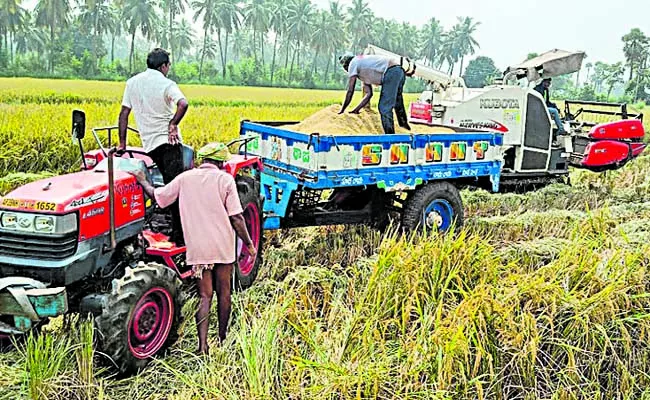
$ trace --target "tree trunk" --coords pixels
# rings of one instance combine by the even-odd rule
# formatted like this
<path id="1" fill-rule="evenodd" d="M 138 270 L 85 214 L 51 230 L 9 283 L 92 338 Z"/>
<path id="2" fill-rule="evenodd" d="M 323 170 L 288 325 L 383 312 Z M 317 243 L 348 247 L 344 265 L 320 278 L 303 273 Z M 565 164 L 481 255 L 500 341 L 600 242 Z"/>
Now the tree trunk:
<path id="1" fill-rule="evenodd" d="M 288 66 L 289 55 L 290 49 L 290 44 L 288 41 L 286 47 L 285 58 L 284 69 L 286 70 Z"/>
<path id="2" fill-rule="evenodd" d="M 632 81 L 633 77 L 634 66 L 633 62 L 630 62 L 630 68 L 629 81 Z"/>
<path id="3" fill-rule="evenodd" d="M 272 58 L 271 73 L 270 80 L 271 86 L 273 85 L 275 68 L 276 55 L 277 47 L 277 43 L 279 34 L 276 31 L 274 42 L 273 54 Z"/>
<path id="4" fill-rule="evenodd" d="M 314 59 L 312 65 L 311 75 L 317 74 L 317 66 L 316 66 L 320 50 L 319 46 L 317 46 L 316 49 Z"/>
<path id="5" fill-rule="evenodd" d="M 460 64 L 459 77 L 462 76 L 463 69 L 464 65 L 464 56 L 462 56 L 461 59 Z"/>
<path id="6" fill-rule="evenodd" d="M 328 56 L 327 59 L 328 59 L 326 67 L 323 78 L 323 84 L 327 85 L 328 80 L 328 76 L 329 70 L 331 64 L 332 58 Z"/>
<path id="7" fill-rule="evenodd" d="M 296 65 L 299 70 L 300 68 L 300 60 L 301 54 L 300 49 L 301 51 L 301 44 L 299 40 L 297 47 L 297 52 L 296 50 L 297 56 Z"/>
<path id="8" fill-rule="evenodd" d="M 54 24 L 50 24 L 50 47 L 51 45 L 50 52 L 50 71 L 53 75 L 54 71 Z"/>
<path id="9" fill-rule="evenodd" d="M 223 76 L 225 79 L 225 65 L 224 52 L 222 44 L 221 35 L 221 28 L 217 28 L 217 33 L 218 41 L 220 53 L 220 58 L 222 66 Z"/>
<path id="10" fill-rule="evenodd" d="M 261 55 L 261 65 L 263 66 L 265 65 L 264 54 L 264 48 L 265 34 L 261 32 L 260 33 L 260 37 Z"/>
<path id="11" fill-rule="evenodd" d="M 168 39 L 168 43 L 170 55 L 170 63 L 173 59 L 174 50 L 173 48 L 172 41 L 173 33 L 172 35 L 173 15 L 173 11 L 172 7 L 171 0 L 170 0 L 169 5 L 169 20 Z"/>
<path id="12" fill-rule="evenodd" d="M 9 50 L 10 56 L 10 63 L 13 64 L 14 60 L 14 49 L 15 37 L 15 33 L 11 31 L 10 36 Z"/>
<path id="13" fill-rule="evenodd" d="M 257 65 L 257 60 L 256 41 L 256 32 L 257 31 L 253 30 L 252 42 L 252 48 L 255 65 Z"/>
<path id="14" fill-rule="evenodd" d="M 577 71 L 576 80 L 576 88 L 579 88 L 580 84 L 579 82 L 580 80 L 580 70 Z"/>
<path id="15" fill-rule="evenodd" d="M 227 58 L 228 50 L 229 37 L 229 33 L 227 30 L 226 32 L 226 36 L 224 54 L 224 62 L 222 71 L 222 75 L 225 80 L 226 77 Z"/>
<path id="16" fill-rule="evenodd" d="M 199 73 L 199 80 L 201 83 L 202 79 L 202 74 L 203 66 L 205 55 L 207 44 L 207 27 L 204 32 L 204 37 L 203 50 L 201 55 Z"/>
<path id="17" fill-rule="evenodd" d="M 293 55 L 292 56 L 291 64 L 290 69 L 288 82 L 290 83 L 292 79 L 293 73 L 294 63 L 296 56 L 297 51 L 294 51 Z"/>
<path id="18" fill-rule="evenodd" d="M 111 43 L 111 64 L 115 63 L 114 62 L 114 52 L 115 40 L 115 36 L 113 33 Z"/>
<path id="19" fill-rule="evenodd" d="M 134 53 L 135 33 L 135 28 L 132 33 L 131 47 L 129 61 L 129 74 L 132 74 L 132 72 L 134 61 Z"/>
<path id="20" fill-rule="evenodd" d="M 608 89 L 607 96 L 607 100 L 609 103 L 610 96 L 613 89 L 614 85 L 610 85 Z"/>

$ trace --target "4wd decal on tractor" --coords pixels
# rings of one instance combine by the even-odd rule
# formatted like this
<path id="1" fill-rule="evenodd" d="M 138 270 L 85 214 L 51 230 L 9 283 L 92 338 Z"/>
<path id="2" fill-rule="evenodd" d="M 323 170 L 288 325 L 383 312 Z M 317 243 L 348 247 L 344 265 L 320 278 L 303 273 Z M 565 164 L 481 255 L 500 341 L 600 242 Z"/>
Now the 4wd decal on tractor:
<path id="1" fill-rule="evenodd" d="M 73 200 L 70 204 L 65 207 L 65 211 L 72 209 L 78 208 L 83 206 L 90 205 L 103 201 L 108 197 L 108 190 L 100 192 L 85 197 Z"/>

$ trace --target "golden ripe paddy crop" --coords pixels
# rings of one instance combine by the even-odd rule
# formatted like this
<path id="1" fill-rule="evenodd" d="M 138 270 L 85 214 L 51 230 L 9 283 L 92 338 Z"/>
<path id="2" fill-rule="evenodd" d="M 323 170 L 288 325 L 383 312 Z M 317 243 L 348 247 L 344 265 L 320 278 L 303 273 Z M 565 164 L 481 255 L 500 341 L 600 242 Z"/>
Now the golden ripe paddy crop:
<path id="1" fill-rule="evenodd" d="M 253 288 L 234 295 L 232 324 L 227 340 L 204 358 L 193 355 L 197 340 L 193 317 L 196 301 L 186 303 L 180 339 L 167 354 L 134 378 L 120 379 L 102 371 L 102 355 L 93 353 L 95 338 L 88 322 L 73 321 L 66 330 L 55 320 L 41 335 L 30 338 L 16 349 L 0 353 L 0 399 L 50 398 L 55 399 L 99 398 L 120 400 L 225 398 L 302 399 L 559 399 L 650 399 L 650 161 L 646 154 L 620 170 L 603 174 L 573 172 L 571 185 L 553 185 L 529 194 L 491 194 L 480 191 L 463 191 L 467 219 L 465 230 L 454 235 L 406 238 L 391 233 L 383 235 L 366 227 L 307 228 L 266 234 L 265 262 Z M 0 193 L 46 173 L 58 173 L 78 167 L 79 155 L 70 138 L 70 112 L 76 108 L 85 110 L 89 127 L 116 123 L 123 83 L 0 79 Z M 238 136 L 239 120 L 301 120 L 325 106 L 341 101 L 343 92 L 185 86 L 192 107 L 181 126 L 185 139 L 192 145 Z M 216 325 L 211 326 L 210 337 L 217 338 Z"/>

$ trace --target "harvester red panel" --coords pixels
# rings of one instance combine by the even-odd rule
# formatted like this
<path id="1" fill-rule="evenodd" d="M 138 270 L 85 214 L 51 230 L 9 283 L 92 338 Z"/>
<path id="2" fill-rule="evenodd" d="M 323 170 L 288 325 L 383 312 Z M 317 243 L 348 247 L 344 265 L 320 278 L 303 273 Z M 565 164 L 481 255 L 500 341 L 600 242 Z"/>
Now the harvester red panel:
<path id="1" fill-rule="evenodd" d="M 635 119 L 628 120 L 623 120 L 597 125 L 593 127 L 589 134 L 590 138 L 599 140 L 604 139 L 629 139 L 627 140 L 636 139 L 642 139 L 644 136 L 644 129 L 641 120 Z"/>
<path id="2" fill-rule="evenodd" d="M 585 155 L 582 164 L 587 167 L 597 167 L 620 163 L 626 160 L 630 154 L 630 148 L 629 144 L 612 140 L 603 140 L 588 144 L 585 150 Z"/>

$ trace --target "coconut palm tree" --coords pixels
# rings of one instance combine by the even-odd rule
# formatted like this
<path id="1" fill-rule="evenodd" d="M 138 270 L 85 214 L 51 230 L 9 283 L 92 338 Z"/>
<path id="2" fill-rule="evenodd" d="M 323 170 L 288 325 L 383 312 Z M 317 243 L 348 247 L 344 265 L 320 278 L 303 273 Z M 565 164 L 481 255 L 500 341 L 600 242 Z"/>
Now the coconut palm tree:
<path id="1" fill-rule="evenodd" d="M 361 40 L 367 37 L 370 31 L 370 27 L 372 26 L 373 16 L 372 10 L 369 7 L 368 3 L 363 0 L 353 0 L 351 5 L 348 9 L 348 22 L 347 27 L 349 34 L 353 37 L 352 46 L 354 52 L 356 52 L 359 47 L 363 47 L 361 44 Z"/>
<path id="2" fill-rule="evenodd" d="M 314 56 L 311 73 L 313 74 L 317 72 L 317 61 L 323 50 L 329 50 L 331 47 L 331 43 L 335 38 L 335 37 L 340 35 L 340 31 L 335 30 L 331 14 L 326 11 L 318 11 L 314 16 L 313 28 L 311 35 L 310 42 L 314 50 Z"/>
<path id="3" fill-rule="evenodd" d="M 150 39 L 155 33 L 155 25 L 157 18 L 154 0 L 126 0 L 124 5 L 123 16 L 126 26 L 126 30 L 131 36 L 131 44 L 129 60 L 129 72 L 132 73 L 135 60 L 135 36 L 138 28 L 145 38 Z"/>
<path id="4" fill-rule="evenodd" d="M 433 67 L 435 62 L 439 59 L 439 55 L 443 42 L 443 29 L 439 21 L 435 18 L 431 18 L 421 32 L 421 36 L 423 40 L 420 55 L 427 60 L 429 66 Z"/>
<path id="5" fill-rule="evenodd" d="M 418 37 L 419 33 L 417 27 L 405 22 L 400 24 L 396 30 L 397 42 L 394 48 L 395 51 L 399 54 L 413 58 L 417 56 L 418 50 L 416 46 L 420 41 Z"/>
<path id="6" fill-rule="evenodd" d="M 209 37 L 215 30 L 220 28 L 220 20 L 218 10 L 218 0 L 196 0 L 192 3 L 192 7 L 195 11 L 194 18 L 194 23 L 201 17 L 203 20 L 203 28 L 204 32 L 203 45 L 203 49 L 201 53 L 199 71 L 199 80 L 202 79 L 203 66 L 208 50 L 208 44 L 213 44 Z"/>
<path id="7" fill-rule="evenodd" d="M 48 36 L 42 27 L 38 27 L 35 23 L 35 19 L 32 14 L 25 12 L 24 17 L 23 24 L 19 27 L 15 33 L 15 45 L 17 53 L 21 53 L 34 52 L 38 54 L 45 54 L 48 46 Z"/>
<path id="8" fill-rule="evenodd" d="M 590 62 L 589 62 L 585 65 L 587 72 L 585 81 L 588 82 L 589 82 L 590 74 L 591 69 L 593 68 L 593 64 Z"/>
<path id="9" fill-rule="evenodd" d="M 187 0 L 163 0 L 162 5 L 167 14 L 168 18 L 167 35 L 163 35 L 164 41 L 160 41 L 163 47 L 168 47 L 171 53 L 170 58 L 173 58 L 174 54 L 174 36 L 173 32 L 174 26 L 173 22 L 175 17 L 176 16 L 185 12 L 185 5 L 187 4 Z"/>
<path id="10" fill-rule="evenodd" d="M 98 60 L 98 48 L 103 47 L 102 35 L 108 31 L 108 23 L 112 16 L 111 17 L 112 10 L 108 0 L 85 0 L 79 7 L 79 20 L 84 28 L 91 32 L 93 36 L 92 44 L 93 66 L 93 73 L 97 72 L 96 71 Z"/>
<path id="11" fill-rule="evenodd" d="M 289 75 L 289 81 L 291 81 L 293 74 L 294 61 L 296 61 L 296 55 L 297 57 L 297 64 L 300 65 L 300 55 L 302 43 L 309 41 L 310 37 L 312 18 L 314 11 L 314 7 L 310 0 L 293 0 L 289 7 L 288 22 L 289 26 L 288 29 L 290 37 L 296 44 L 293 55 Z"/>
<path id="12" fill-rule="evenodd" d="M 228 54 L 229 39 L 231 34 L 240 28 L 242 15 L 242 11 L 239 5 L 239 0 L 220 0 L 218 7 L 218 19 L 220 22 L 220 29 L 217 29 L 218 38 L 222 67 L 222 77 L 225 78 L 226 74 L 226 69 Z M 221 33 L 222 28 L 225 34 L 225 44 L 223 47 Z"/>
<path id="13" fill-rule="evenodd" d="M 439 59 L 439 69 L 445 61 L 448 66 L 448 74 L 452 75 L 456 64 L 460 58 L 460 48 L 458 45 L 458 29 L 452 29 L 452 30 L 444 34 Z"/>
<path id="14" fill-rule="evenodd" d="M 271 15 L 269 25 L 274 34 L 274 44 L 271 68 L 271 75 L 270 80 L 272 85 L 274 80 L 277 46 L 279 38 L 284 35 L 287 29 L 287 18 L 289 11 L 289 4 L 288 0 L 276 0 L 271 3 Z M 287 50 L 287 59 L 289 53 Z"/>
<path id="15" fill-rule="evenodd" d="M 173 35 L 175 39 L 173 43 L 176 47 L 175 52 L 176 61 L 180 61 L 184 54 L 185 49 L 190 49 L 194 43 L 195 34 L 191 24 L 185 19 L 181 19 L 180 23 L 174 25 L 172 31 Z"/>
<path id="16" fill-rule="evenodd" d="M 50 52 L 49 69 L 52 74 L 54 71 L 54 53 L 55 47 L 54 43 L 55 39 L 55 31 L 57 27 L 62 27 L 67 24 L 70 11 L 70 5 L 68 0 L 39 0 L 35 8 L 36 14 L 36 24 L 39 26 L 48 27 L 50 32 Z"/>
<path id="17" fill-rule="evenodd" d="M 462 76 L 464 63 L 464 57 L 467 55 L 471 55 L 475 54 L 476 48 L 479 47 L 478 43 L 473 36 L 481 22 L 476 22 L 470 17 L 458 17 L 458 24 L 452 29 L 456 30 L 456 45 L 458 49 L 460 57 L 460 65 L 459 76 Z"/>
<path id="18" fill-rule="evenodd" d="M 253 32 L 253 46 L 254 50 L 253 52 L 255 60 L 257 63 L 256 40 L 258 33 L 260 37 L 261 59 L 262 66 L 264 63 L 264 41 L 269 28 L 271 11 L 266 0 L 249 0 L 249 3 L 244 8 L 245 23 Z"/>
<path id="19" fill-rule="evenodd" d="M 109 13 L 105 22 L 107 31 L 111 36 L 111 64 L 114 60 L 115 39 L 122 35 L 122 28 L 123 26 L 121 16 L 122 18 L 122 13 L 117 4 L 112 2 Z"/>
<path id="20" fill-rule="evenodd" d="M 13 61 L 13 47 L 14 45 L 16 32 L 24 27 L 24 26 L 29 20 L 29 16 L 25 9 L 21 6 L 22 0 L 0 0 L 0 33 L 4 39 L 4 48 L 7 49 L 10 61 Z M 1 40 L 0 42 L 0 49 L 3 48 Z"/>
<path id="21" fill-rule="evenodd" d="M 328 47 L 331 57 L 328 57 L 328 60 L 324 76 L 324 82 L 327 82 L 330 65 L 332 61 L 336 64 L 339 50 L 345 46 L 345 36 L 340 33 L 344 32 L 345 26 L 344 10 L 338 1 L 330 1 L 329 6 L 329 12 L 331 16 L 331 29 L 338 33 L 332 37 Z"/>

